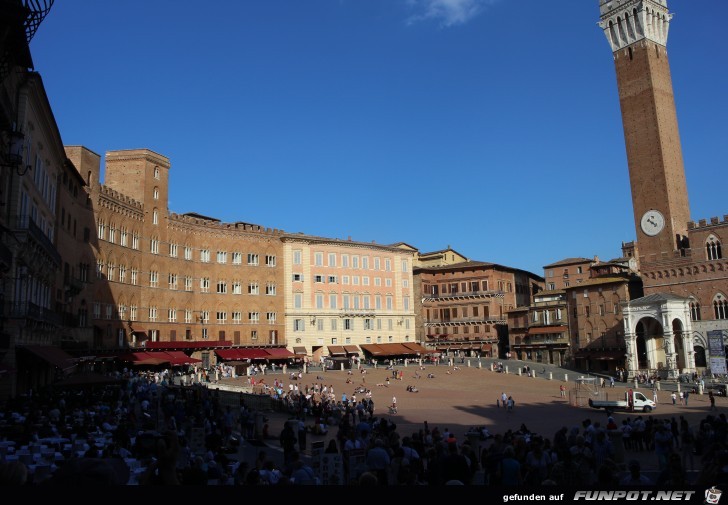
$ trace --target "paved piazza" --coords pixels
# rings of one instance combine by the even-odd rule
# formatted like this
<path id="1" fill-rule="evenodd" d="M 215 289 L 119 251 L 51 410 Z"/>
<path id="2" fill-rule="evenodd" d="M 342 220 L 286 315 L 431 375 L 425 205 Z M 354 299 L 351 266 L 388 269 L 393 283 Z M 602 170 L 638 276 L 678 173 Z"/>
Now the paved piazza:
<path id="1" fill-rule="evenodd" d="M 471 426 L 485 426 L 493 433 L 504 433 L 509 429 L 516 431 L 524 424 L 530 431 L 551 439 L 560 427 L 581 426 L 582 421 L 588 418 L 605 426 L 607 417 L 604 411 L 583 406 L 571 406 L 568 400 L 568 389 L 575 388 L 575 380 L 580 374 L 570 372 L 568 384 L 558 379 L 549 380 L 538 373 L 534 378 L 511 373 L 524 363 L 503 361 L 512 372 L 507 374 L 459 364 L 460 370 L 445 366 L 428 366 L 421 370 L 415 365 L 396 368 L 404 371 L 403 381 L 390 380 L 390 386 L 380 386 L 393 372 L 382 367 L 376 369 L 368 368 L 365 376 L 356 369 L 349 376 L 346 371 L 327 371 L 313 370 L 304 376 L 298 387 L 316 382 L 333 385 L 338 401 L 344 391 L 349 398 L 364 376 L 365 386 L 371 389 L 375 406 L 375 417 L 384 417 L 394 422 L 401 436 L 408 435 L 417 430 L 427 421 L 430 427 L 449 428 L 460 441 Z M 693 428 L 710 413 L 707 395 L 690 394 L 688 406 L 671 405 L 670 391 L 658 391 L 658 408 L 650 414 L 625 412 L 613 414 L 619 426 L 624 416 L 685 417 Z M 636 457 L 641 460 L 644 470 L 653 469 L 658 465 L 655 456 L 649 453 L 627 453 L 626 459 Z M 270 420 L 270 433 L 277 437 L 287 417 L 283 414 L 266 413 Z M 502 392 L 513 397 L 516 405 L 512 413 L 495 405 Z M 614 388 L 606 388 L 610 399 L 619 398 L 627 388 L 618 382 Z M 288 387 L 288 376 L 279 373 L 264 375 L 265 382 L 272 383 L 276 377 Z M 309 436 L 309 442 L 335 437 L 337 426 L 331 426 L 327 437 Z M 716 397 L 717 414 L 725 411 L 727 399 Z M 394 395 L 397 399 L 398 414 L 388 414 L 388 408 Z M 247 376 L 234 379 L 224 379 L 225 383 L 247 384 Z M 562 383 L 567 385 L 567 399 L 560 398 L 559 387 Z M 416 385 L 420 392 L 407 392 L 407 385 Z M 653 397 L 650 389 L 640 388 L 649 398 Z M 268 441 L 271 448 L 278 447 L 277 441 Z M 532 368 L 538 372 L 543 368 L 536 364 Z M 346 384 L 346 378 L 352 378 L 353 384 Z M 427 373 L 432 373 L 436 376 L 428 380 Z M 415 378 L 415 372 L 419 372 L 420 378 Z M 319 375 L 324 379 L 316 381 Z"/>

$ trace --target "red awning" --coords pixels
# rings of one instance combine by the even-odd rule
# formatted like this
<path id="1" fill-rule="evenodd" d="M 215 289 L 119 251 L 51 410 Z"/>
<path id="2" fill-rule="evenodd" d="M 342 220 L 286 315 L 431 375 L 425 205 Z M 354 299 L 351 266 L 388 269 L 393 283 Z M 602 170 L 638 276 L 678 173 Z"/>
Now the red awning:
<path id="1" fill-rule="evenodd" d="M 124 361 L 129 362 L 133 365 L 143 366 L 144 365 L 161 365 L 170 363 L 170 357 L 158 355 L 156 356 L 151 353 L 143 352 L 135 352 L 118 357 Z"/>
<path id="2" fill-rule="evenodd" d="M 292 358 L 296 355 L 285 348 L 266 348 L 265 350 L 269 355 L 269 359 L 288 359 Z"/>
<path id="3" fill-rule="evenodd" d="M 239 354 L 237 349 L 218 349 L 214 351 L 220 359 L 227 360 L 235 360 L 239 359 Z"/>
<path id="4" fill-rule="evenodd" d="M 168 356 L 170 360 L 170 364 L 173 366 L 179 366 L 202 362 L 202 360 L 188 356 L 184 352 L 180 351 L 162 351 L 164 352 L 153 353 L 149 353 L 153 356 L 157 356 L 157 354 L 164 355 Z M 158 356 L 163 357 L 165 356 Z"/>
<path id="5" fill-rule="evenodd" d="M 181 340 L 183 341 L 162 341 L 148 342 L 145 344 L 145 348 L 163 350 L 177 349 L 224 348 L 230 348 L 234 344 L 230 341 L 221 340 L 209 341 L 205 340 L 201 341 Z"/>
<path id="6" fill-rule="evenodd" d="M 270 356 L 266 350 L 261 348 L 237 348 L 238 354 L 238 359 L 242 360 L 253 359 L 258 359 L 265 358 Z"/>
<path id="7" fill-rule="evenodd" d="M 44 361 L 64 371 L 73 368 L 76 364 L 77 360 L 59 347 L 34 345 L 29 345 L 22 347 Z"/>

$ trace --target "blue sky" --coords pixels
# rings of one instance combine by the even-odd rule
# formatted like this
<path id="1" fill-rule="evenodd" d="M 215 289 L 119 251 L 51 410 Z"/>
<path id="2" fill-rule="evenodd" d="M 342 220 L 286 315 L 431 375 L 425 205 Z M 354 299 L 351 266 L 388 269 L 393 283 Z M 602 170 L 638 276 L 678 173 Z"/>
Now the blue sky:
<path id="1" fill-rule="evenodd" d="M 109 150 L 149 148 L 171 159 L 169 210 L 180 213 L 195 212 L 229 222 L 244 221 L 292 232 L 386 244 L 404 241 L 425 252 L 450 246 L 471 259 L 497 263 L 543 275 L 543 266 L 568 257 L 618 258 L 622 241 L 635 240 L 625 149 L 612 55 L 598 22 L 599 0 L 555 2 L 500 0 L 226 0 L 215 2 L 157 0 L 57 1 L 30 44 L 35 68 L 42 75 L 65 145 L 83 145 L 102 155 Z M 728 91 L 728 3 L 724 0 L 668 0 L 673 17 L 668 44 L 693 220 L 727 215 Z"/>

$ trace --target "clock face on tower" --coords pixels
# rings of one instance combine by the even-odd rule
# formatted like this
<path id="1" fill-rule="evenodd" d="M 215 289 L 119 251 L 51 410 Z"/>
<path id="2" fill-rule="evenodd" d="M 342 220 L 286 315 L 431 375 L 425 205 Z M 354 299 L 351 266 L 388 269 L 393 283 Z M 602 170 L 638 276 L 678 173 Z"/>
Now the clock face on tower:
<path id="1" fill-rule="evenodd" d="M 658 210 L 649 210 L 642 216 L 640 224 L 642 231 L 649 236 L 655 236 L 663 230 L 665 223 L 664 217 Z"/>

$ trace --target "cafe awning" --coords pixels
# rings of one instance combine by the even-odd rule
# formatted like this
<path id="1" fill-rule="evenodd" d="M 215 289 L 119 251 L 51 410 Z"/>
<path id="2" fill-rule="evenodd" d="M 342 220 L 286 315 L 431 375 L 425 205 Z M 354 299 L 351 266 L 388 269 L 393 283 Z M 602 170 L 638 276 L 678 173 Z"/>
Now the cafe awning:
<path id="1" fill-rule="evenodd" d="M 29 345 L 21 347 L 46 362 L 64 371 L 71 369 L 76 365 L 77 360 L 59 347 L 34 345 Z"/>
<path id="2" fill-rule="evenodd" d="M 344 349 L 347 355 L 358 355 L 360 351 L 357 345 L 346 345 L 345 344 Z"/>
<path id="3" fill-rule="evenodd" d="M 118 357 L 123 361 L 127 362 L 135 366 L 143 366 L 147 365 L 156 366 L 170 363 L 170 357 L 166 356 L 154 356 L 153 354 L 145 352 L 134 352 Z"/>
<path id="4" fill-rule="evenodd" d="M 239 354 L 237 349 L 215 349 L 215 353 L 220 359 L 225 360 L 236 360 L 240 359 Z"/>
<path id="5" fill-rule="evenodd" d="M 193 364 L 202 362 L 202 360 L 188 356 L 184 352 L 180 351 L 164 351 L 157 353 L 148 353 L 153 356 L 162 358 L 166 356 L 170 358 L 170 364 L 173 366 L 179 366 Z"/>
<path id="6" fill-rule="evenodd" d="M 200 341 L 188 340 L 179 340 L 175 341 L 150 341 L 145 343 L 145 348 L 150 349 L 167 350 L 192 349 L 204 349 L 225 348 L 229 348 L 234 344 L 230 341 L 222 340 L 204 340 Z"/>
<path id="7" fill-rule="evenodd" d="M 292 348 L 295 355 L 306 355 L 308 354 L 306 348 L 302 346 L 296 346 Z"/>
<path id="8" fill-rule="evenodd" d="M 363 344 L 360 346 L 362 350 L 372 355 L 373 356 L 380 356 L 385 355 L 385 353 L 378 344 Z"/>
<path id="9" fill-rule="evenodd" d="M 416 354 L 401 343 L 388 343 L 386 344 L 380 344 L 380 347 L 388 354 L 393 356 L 408 355 Z"/>
<path id="10" fill-rule="evenodd" d="M 343 346 L 328 346 L 328 351 L 331 356 L 346 356 L 346 351 Z"/>
<path id="11" fill-rule="evenodd" d="M 292 358 L 296 355 L 285 348 L 266 348 L 265 350 L 269 354 L 268 359 L 288 359 Z"/>
<path id="12" fill-rule="evenodd" d="M 428 352 L 426 348 L 425 348 L 421 345 L 417 343 L 414 343 L 406 342 L 401 344 L 403 345 L 403 346 L 415 353 L 426 353 Z"/>
<path id="13" fill-rule="evenodd" d="M 270 357 L 270 355 L 265 349 L 259 348 L 238 348 L 238 359 L 242 360 L 253 359 L 260 359 Z"/>

